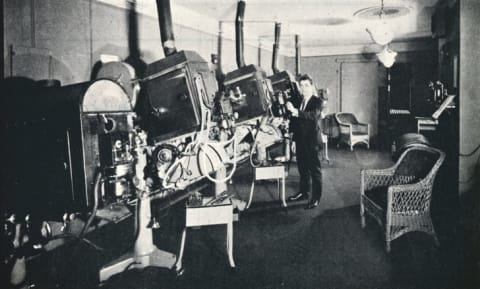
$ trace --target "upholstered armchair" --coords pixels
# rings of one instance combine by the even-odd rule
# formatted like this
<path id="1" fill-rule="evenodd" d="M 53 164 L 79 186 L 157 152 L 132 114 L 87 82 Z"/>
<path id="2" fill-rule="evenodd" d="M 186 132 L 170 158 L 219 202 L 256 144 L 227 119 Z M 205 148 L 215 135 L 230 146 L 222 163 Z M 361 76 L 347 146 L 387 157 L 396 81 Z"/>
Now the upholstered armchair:
<path id="1" fill-rule="evenodd" d="M 335 118 L 339 126 L 340 136 L 339 143 L 343 142 L 349 145 L 352 152 L 353 150 L 353 146 L 358 143 L 363 143 L 367 145 L 367 148 L 369 148 L 370 132 L 370 125 L 365 123 L 359 123 L 354 114 L 350 113 L 343 112 L 339 112 L 335 114 Z"/>
<path id="2" fill-rule="evenodd" d="M 435 177 L 445 157 L 445 153 L 435 148 L 423 146 L 413 146 L 404 151 L 394 166 L 386 169 L 365 169 L 361 171 L 360 206 L 360 210 L 362 229 L 366 226 L 365 214 L 372 217 L 385 229 L 386 251 L 391 252 L 391 241 L 409 232 L 416 231 L 424 232 L 433 236 L 435 242 L 438 246 L 438 239 L 432 224 L 430 213 L 431 196 Z"/>

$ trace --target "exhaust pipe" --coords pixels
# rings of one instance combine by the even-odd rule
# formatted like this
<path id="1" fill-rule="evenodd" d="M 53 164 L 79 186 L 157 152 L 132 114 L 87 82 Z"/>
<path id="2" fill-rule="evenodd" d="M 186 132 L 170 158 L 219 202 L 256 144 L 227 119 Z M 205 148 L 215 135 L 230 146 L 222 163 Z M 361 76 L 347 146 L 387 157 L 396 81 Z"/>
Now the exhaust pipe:
<path id="1" fill-rule="evenodd" d="M 238 68 L 244 67 L 245 66 L 244 55 L 244 41 L 243 28 L 243 24 L 245 9 L 245 2 L 242 0 L 238 2 L 237 8 L 237 12 L 235 24 L 236 42 L 236 59 Z M 156 0 L 159 1 L 161 0 Z"/>
<path id="2" fill-rule="evenodd" d="M 281 25 L 281 23 L 277 22 L 275 24 L 275 35 L 273 47 L 272 58 L 272 70 L 274 74 L 279 72 L 277 61 L 278 59 L 278 55 L 280 39 Z"/>
<path id="3" fill-rule="evenodd" d="M 220 20 L 219 25 L 219 31 L 217 45 L 217 60 L 216 75 L 217 81 L 222 84 L 225 77 L 225 75 L 222 69 L 222 55 L 223 35 L 223 24 Z"/>
<path id="4" fill-rule="evenodd" d="M 165 56 L 166 57 L 176 53 L 175 41 L 174 37 L 172 19 L 171 15 L 170 0 L 157 0 L 157 8 L 161 37 L 162 44 Z"/>
<path id="5" fill-rule="evenodd" d="M 299 76 L 300 74 L 300 67 L 301 49 L 301 44 L 300 37 L 297 33 L 297 35 L 295 35 L 295 48 L 296 52 L 295 56 L 296 68 L 296 76 Z"/>

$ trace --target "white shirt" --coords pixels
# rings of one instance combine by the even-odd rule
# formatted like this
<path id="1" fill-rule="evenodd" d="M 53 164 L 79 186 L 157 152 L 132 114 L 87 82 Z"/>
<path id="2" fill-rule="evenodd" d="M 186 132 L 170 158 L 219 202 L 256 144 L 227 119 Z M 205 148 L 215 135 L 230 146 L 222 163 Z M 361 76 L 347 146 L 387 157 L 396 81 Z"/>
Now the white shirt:
<path id="1" fill-rule="evenodd" d="M 303 111 L 304 111 L 307 104 L 311 97 L 310 95 L 307 99 L 305 96 L 300 107 L 300 110 Z"/>

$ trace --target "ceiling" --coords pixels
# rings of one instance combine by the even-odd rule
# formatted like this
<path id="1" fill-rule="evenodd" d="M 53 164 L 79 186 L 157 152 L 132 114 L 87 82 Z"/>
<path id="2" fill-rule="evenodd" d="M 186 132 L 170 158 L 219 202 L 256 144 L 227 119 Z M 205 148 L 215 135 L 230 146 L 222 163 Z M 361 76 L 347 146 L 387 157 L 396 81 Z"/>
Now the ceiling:
<path id="1" fill-rule="evenodd" d="M 366 45 L 374 43 L 365 28 L 378 25 L 380 19 L 378 12 L 383 0 L 245 0 L 246 4 L 244 24 L 246 41 L 272 42 L 274 38 L 274 22 L 281 22 L 281 46 L 288 48 L 294 47 L 294 35 L 299 34 L 303 47 L 318 47 L 350 45 Z M 429 37 L 431 35 L 430 20 L 434 7 L 438 0 L 384 0 L 384 13 L 383 21 L 387 22 L 394 34 L 394 41 L 406 41 L 417 38 Z M 237 0 L 171 0 L 175 5 L 179 5 L 214 20 L 227 24 L 233 24 L 236 16 Z M 227 29 L 232 29 L 232 25 L 226 25 Z"/>

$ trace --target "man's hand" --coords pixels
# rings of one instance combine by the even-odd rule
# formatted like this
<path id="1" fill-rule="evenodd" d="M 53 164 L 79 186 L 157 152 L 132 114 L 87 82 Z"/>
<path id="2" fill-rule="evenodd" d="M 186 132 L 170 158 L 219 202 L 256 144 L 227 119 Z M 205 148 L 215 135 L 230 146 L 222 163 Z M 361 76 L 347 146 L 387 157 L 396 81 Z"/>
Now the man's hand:
<path id="1" fill-rule="evenodd" d="M 293 105 L 291 102 L 287 102 L 286 104 L 286 108 L 292 115 L 293 116 L 298 116 L 298 111 Z"/>
<path id="2" fill-rule="evenodd" d="M 294 108 L 295 109 L 292 103 L 290 102 L 286 102 L 286 106 L 287 110 L 290 110 L 288 111 L 293 112 Z"/>

